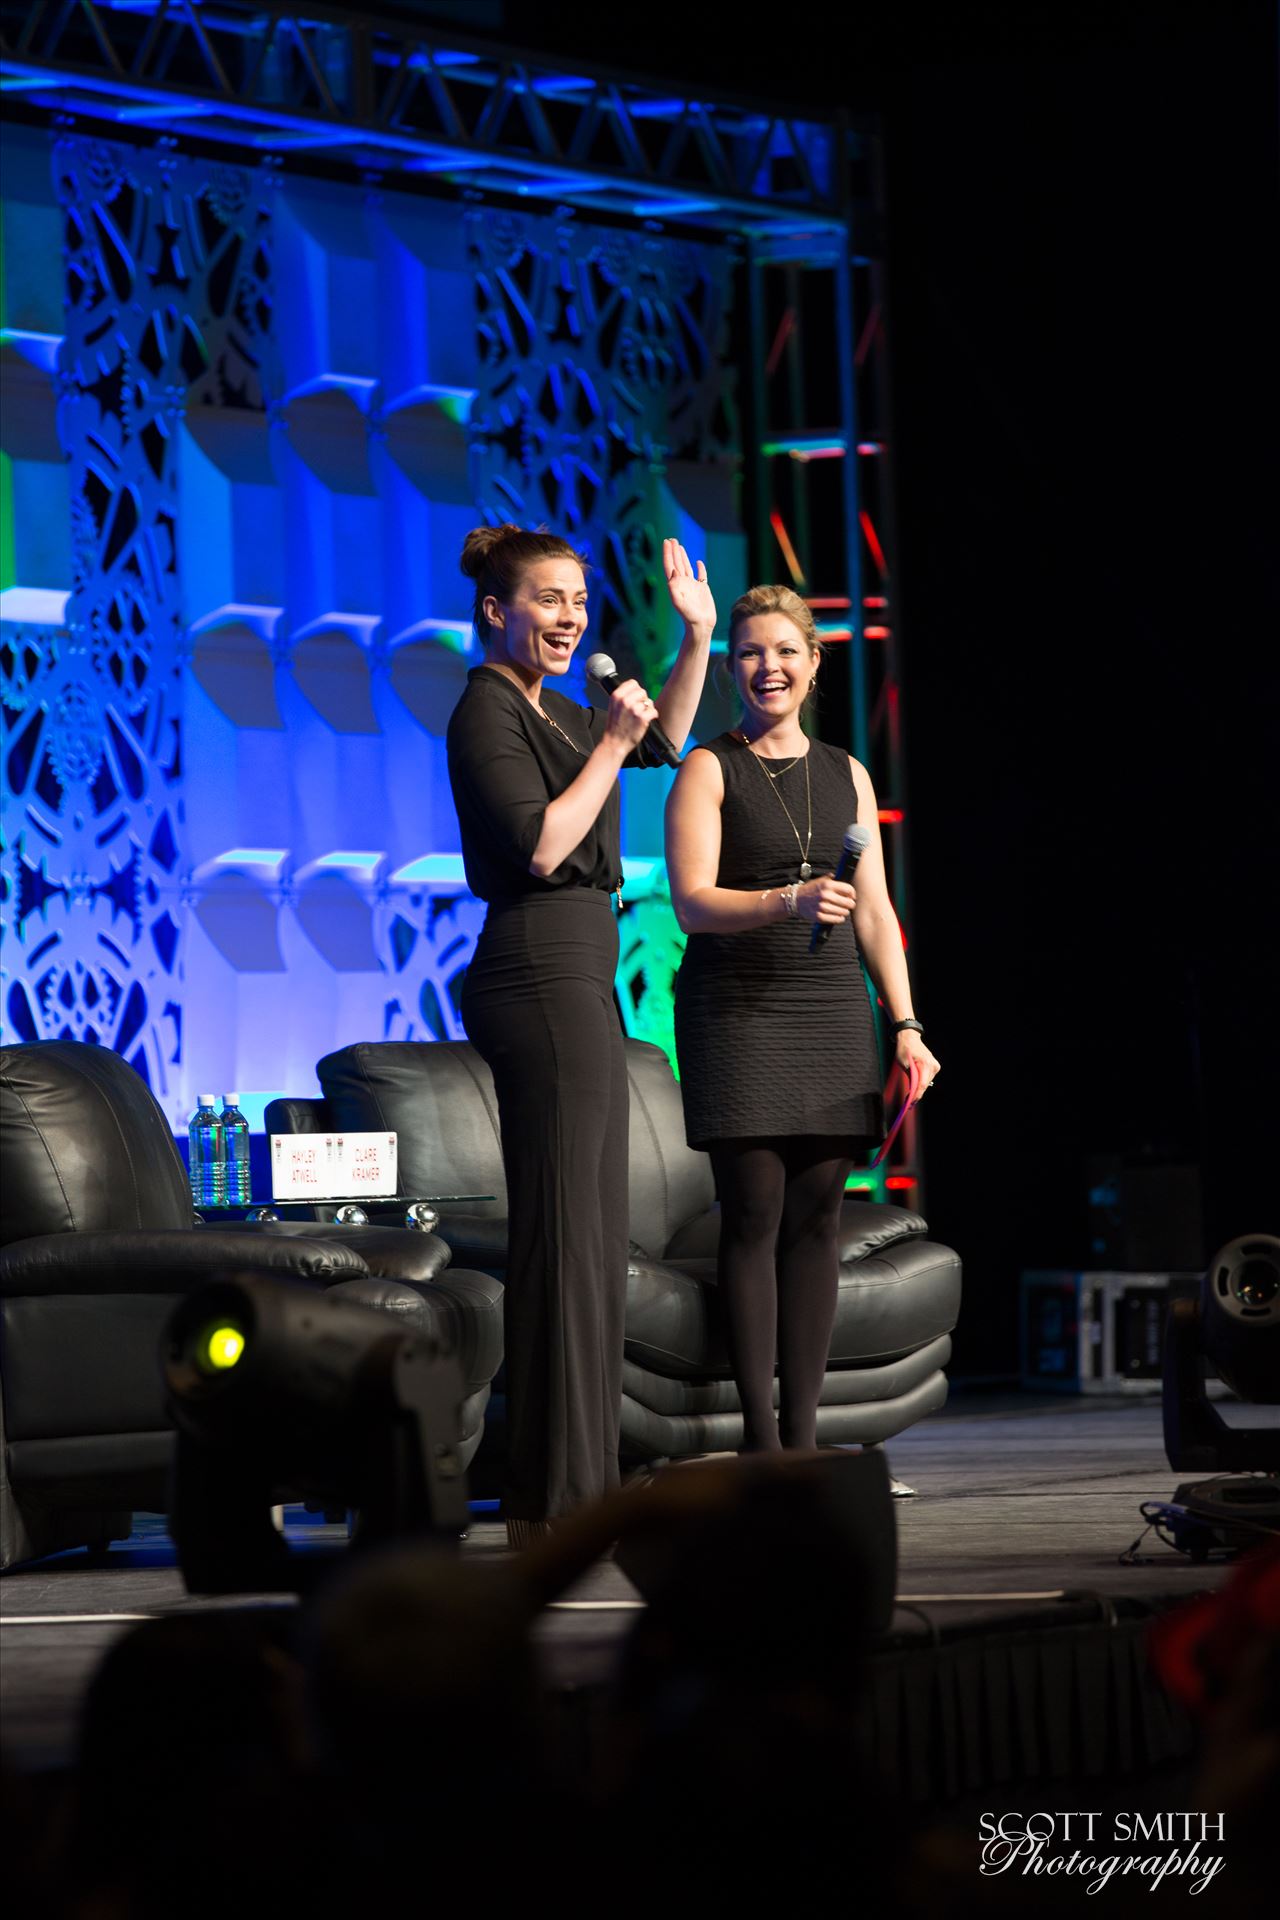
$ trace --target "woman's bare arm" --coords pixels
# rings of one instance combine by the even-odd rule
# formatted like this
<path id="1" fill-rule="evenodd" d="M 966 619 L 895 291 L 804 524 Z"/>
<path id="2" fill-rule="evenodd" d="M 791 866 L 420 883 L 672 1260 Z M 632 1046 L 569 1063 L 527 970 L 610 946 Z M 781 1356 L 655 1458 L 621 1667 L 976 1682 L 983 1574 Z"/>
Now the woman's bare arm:
<path id="1" fill-rule="evenodd" d="M 698 561 L 696 574 L 680 541 L 668 538 L 663 544 L 664 575 L 673 605 L 684 621 L 684 633 L 680 647 L 657 701 L 661 726 L 677 750 L 681 749 L 691 730 L 703 690 L 717 613 L 703 562 Z"/>
<path id="2" fill-rule="evenodd" d="M 672 902 L 678 923 L 684 932 L 726 934 L 751 930 L 788 917 L 781 889 L 745 890 L 723 888 L 716 884 L 721 848 L 721 810 L 724 795 L 723 776 L 715 754 L 698 749 L 685 760 L 673 785 L 666 809 L 666 858 Z M 809 923 L 837 924 L 852 912 L 855 900 L 854 888 L 828 877 L 808 881 L 795 892 L 797 915 Z"/>
<path id="3" fill-rule="evenodd" d="M 859 858 L 856 870 L 857 902 L 853 916 L 854 929 L 862 956 L 891 1023 L 914 1017 L 910 980 L 900 925 L 889 896 L 875 792 L 866 769 L 850 755 L 851 774 L 858 797 L 858 822 L 869 829 L 872 837 Z M 908 1030 L 896 1036 L 895 1055 L 905 1072 L 913 1061 L 920 1067 L 926 1087 L 941 1067 L 918 1033 Z"/>

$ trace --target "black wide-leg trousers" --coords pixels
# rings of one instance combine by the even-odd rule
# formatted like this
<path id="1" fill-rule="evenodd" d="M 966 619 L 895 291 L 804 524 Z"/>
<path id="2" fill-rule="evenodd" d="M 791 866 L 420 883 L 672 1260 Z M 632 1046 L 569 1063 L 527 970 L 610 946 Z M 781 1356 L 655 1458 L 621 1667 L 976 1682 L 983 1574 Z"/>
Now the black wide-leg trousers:
<path id="1" fill-rule="evenodd" d="M 467 1035 L 491 1069 L 497 1091 L 508 1202 L 509 1240 L 504 1310 L 508 1456 L 502 1513 L 511 1519 L 551 1519 L 619 1484 L 618 1452 L 628 1235 L 628 1087 L 622 1031 L 612 993 L 619 941 L 609 896 L 599 889 L 561 889 L 490 910 L 463 988 L 462 1011 Z"/>

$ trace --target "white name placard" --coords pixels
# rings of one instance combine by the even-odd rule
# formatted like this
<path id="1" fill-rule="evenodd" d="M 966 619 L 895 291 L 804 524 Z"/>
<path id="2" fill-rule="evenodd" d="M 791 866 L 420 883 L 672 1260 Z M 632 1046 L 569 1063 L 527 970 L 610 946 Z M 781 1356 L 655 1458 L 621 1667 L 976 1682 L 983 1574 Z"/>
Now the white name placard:
<path id="1" fill-rule="evenodd" d="M 397 1188 L 397 1135 L 393 1132 L 384 1133 L 361 1132 L 334 1135 L 334 1194 L 358 1196 L 365 1194 L 376 1196 L 394 1195 Z"/>
<path id="2" fill-rule="evenodd" d="M 395 1195 L 397 1184 L 397 1137 L 395 1133 L 336 1133 L 271 1135 L 272 1198 L 295 1200 Z"/>

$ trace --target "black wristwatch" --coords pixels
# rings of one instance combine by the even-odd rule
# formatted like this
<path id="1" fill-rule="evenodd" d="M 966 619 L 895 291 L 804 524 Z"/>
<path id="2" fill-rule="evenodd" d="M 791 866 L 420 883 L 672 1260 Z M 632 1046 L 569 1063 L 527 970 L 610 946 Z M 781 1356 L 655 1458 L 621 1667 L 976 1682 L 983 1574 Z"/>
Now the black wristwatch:
<path id="1" fill-rule="evenodd" d="M 922 1023 L 914 1018 L 906 1018 L 892 1024 L 892 1032 L 896 1035 L 905 1030 L 912 1030 L 923 1036 L 924 1029 Z"/>

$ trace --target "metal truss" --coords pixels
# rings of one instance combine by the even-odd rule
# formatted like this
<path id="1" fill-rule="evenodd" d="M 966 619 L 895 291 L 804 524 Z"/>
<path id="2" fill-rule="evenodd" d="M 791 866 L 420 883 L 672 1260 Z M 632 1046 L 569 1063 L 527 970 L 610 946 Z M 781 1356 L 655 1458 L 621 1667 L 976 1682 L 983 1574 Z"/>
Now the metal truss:
<path id="1" fill-rule="evenodd" d="M 753 579 L 786 579 L 808 603 L 829 658 L 823 681 L 840 686 L 847 696 L 847 725 L 833 700 L 820 721 L 825 738 L 848 747 L 867 766 L 876 789 L 888 880 L 899 922 L 908 927 L 907 821 L 895 590 L 884 275 L 881 263 L 842 246 L 825 257 L 811 248 L 791 249 L 772 237 L 750 247 L 747 261 Z M 918 1126 L 913 1113 L 900 1131 L 890 1161 L 875 1173 L 857 1173 L 850 1185 L 918 1207 L 922 1202 Z M 864 157 L 876 168 L 875 138 L 865 138 Z"/>
<path id="2" fill-rule="evenodd" d="M 26 95 L 38 108 L 223 142 L 284 155 L 305 150 L 369 171 L 436 176 L 444 183 L 551 199 L 593 211 L 751 233 L 809 231 L 830 241 L 848 221 L 843 120 L 688 95 L 618 74 L 551 64 L 548 59 L 324 5 L 287 6 L 268 0 L 0 0 L 0 92 Z"/>

